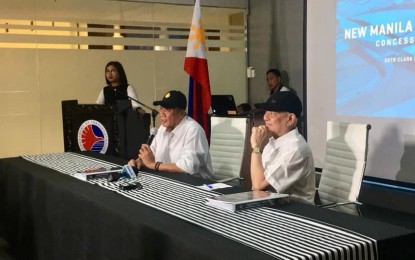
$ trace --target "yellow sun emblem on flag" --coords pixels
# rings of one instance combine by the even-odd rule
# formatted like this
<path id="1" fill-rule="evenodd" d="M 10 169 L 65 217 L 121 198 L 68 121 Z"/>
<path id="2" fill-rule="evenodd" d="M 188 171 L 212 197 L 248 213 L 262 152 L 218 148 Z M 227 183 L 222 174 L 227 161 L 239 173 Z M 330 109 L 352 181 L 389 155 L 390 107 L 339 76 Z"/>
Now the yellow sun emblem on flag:
<path id="1" fill-rule="evenodd" d="M 203 26 L 202 21 L 200 18 L 198 21 L 200 26 L 198 27 L 194 24 L 192 23 L 191 27 L 191 31 L 195 32 L 189 36 L 189 41 L 192 40 L 196 40 L 196 41 L 193 45 L 193 49 L 198 49 L 201 44 L 206 52 L 205 39 L 204 30 Z"/>

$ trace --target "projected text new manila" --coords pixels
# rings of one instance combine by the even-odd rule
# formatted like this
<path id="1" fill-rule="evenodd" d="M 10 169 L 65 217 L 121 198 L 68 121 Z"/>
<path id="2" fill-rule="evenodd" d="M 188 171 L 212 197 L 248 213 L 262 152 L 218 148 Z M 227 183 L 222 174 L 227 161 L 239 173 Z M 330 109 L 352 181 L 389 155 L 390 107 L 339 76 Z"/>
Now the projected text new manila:
<path id="1" fill-rule="evenodd" d="M 337 75 L 336 80 L 336 111 L 338 115 L 349 116 L 363 116 L 397 118 L 415 118 L 415 88 L 413 83 L 415 78 L 415 18 L 414 14 L 415 6 L 414 1 L 338 1 L 337 7 L 336 56 Z"/>
<path id="2" fill-rule="evenodd" d="M 314 1 L 307 8 L 307 138 L 313 153 L 315 162 L 318 167 L 322 167 L 325 151 L 326 132 L 325 130 L 327 121 L 349 122 L 371 124 L 369 140 L 368 160 L 365 173 L 366 179 L 374 178 L 378 181 L 411 188 L 415 187 L 415 33 L 415 0 L 331 0 L 327 1 Z"/>

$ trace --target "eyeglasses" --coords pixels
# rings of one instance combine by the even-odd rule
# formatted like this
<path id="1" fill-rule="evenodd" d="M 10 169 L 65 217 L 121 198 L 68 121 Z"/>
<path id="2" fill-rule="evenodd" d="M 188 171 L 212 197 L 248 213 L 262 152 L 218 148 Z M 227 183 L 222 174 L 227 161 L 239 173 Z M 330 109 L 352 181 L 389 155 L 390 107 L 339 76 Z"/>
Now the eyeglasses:
<path id="1" fill-rule="evenodd" d="M 107 70 L 106 69 L 105 74 L 115 74 L 118 72 L 115 70 Z"/>

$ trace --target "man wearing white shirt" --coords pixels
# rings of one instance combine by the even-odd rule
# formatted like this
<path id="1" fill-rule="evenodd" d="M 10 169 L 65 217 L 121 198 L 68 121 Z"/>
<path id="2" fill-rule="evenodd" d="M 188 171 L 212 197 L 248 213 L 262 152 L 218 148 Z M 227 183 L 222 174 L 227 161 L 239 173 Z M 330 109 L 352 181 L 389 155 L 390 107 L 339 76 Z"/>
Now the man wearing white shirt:
<path id="1" fill-rule="evenodd" d="M 292 90 L 282 84 L 282 79 L 281 74 L 279 70 L 277 69 L 269 69 L 266 73 L 266 79 L 268 87 L 270 92 L 270 96 L 277 93 L 281 91 L 288 91 Z"/>
<path id="2" fill-rule="evenodd" d="M 158 171 L 171 172 L 178 172 L 185 173 L 209 179 L 214 178 L 208 143 L 204 129 L 195 121 L 186 115 L 187 100 L 184 94 L 179 91 L 172 90 L 166 93 L 161 101 L 153 101 L 153 105 L 161 107 L 159 112 L 161 125 L 151 145 L 143 144 L 136 160 L 130 160 L 129 164 L 139 168 L 142 166 Z"/>
<path id="3" fill-rule="evenodd" d="M 302 111 L 302 105 L 300 100 L 296 94 L 292 91 L 283 91 L 273 95 L 266 103 L 255 104 L 256 108 L 265 110 L 264 119 L 265 125 L 253 127 L 250 141 L 253 149 L 251 157 L 251 168 L 252 190 L 262 190 L 273 189 L 278 192 L 290 194 L 290 197 L 295 200 L 300 200 L 309 203 L 314 203 L 315 187 L 315 175 L 314 162 L 311 150 L 303 137 L 299 133 L 296 126 Z M 269 136 L 269 140 L 263 151 L 260 150 L 262 144 Z"/>
<path id="4" fill-rule="evenodd" d="M 284 85 L 282 81 L 281 72 L 277 69 L 269 69 L 266 73 L 266 79 L 269 90 L 270 91 L 269 96 L 266 101 L 270 100 L 274 98 L 274 95 L 276 95 L 280 92 L 287 91 L 291 91 L 295 92 L 295 90 L 289 87 Z"/>

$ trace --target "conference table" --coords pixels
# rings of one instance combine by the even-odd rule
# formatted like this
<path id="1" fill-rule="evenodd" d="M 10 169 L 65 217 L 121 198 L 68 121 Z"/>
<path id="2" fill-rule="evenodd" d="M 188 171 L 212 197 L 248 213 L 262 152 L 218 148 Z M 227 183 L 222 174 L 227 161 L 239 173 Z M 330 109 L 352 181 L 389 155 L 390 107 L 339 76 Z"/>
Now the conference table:
<path id="1" fill-rule="evenodd" d="M 211 183 L 206 180 L 185 174 L 148 171 L 138 173 L 138 179 L 143 185 L 143 190 L 121 191 L 116 183 L 110 183 L 104 178 L 87 181 L 76 179 L 71 173 L 80 161 L 116 165 L 123 165 L 127 162 L 122 159 L 90 152 L 77 153 L 62 153 L 0 159 L 0 237 L 4 237 L 10 244 L 13 254 L 19 259 L 298 259 L 415 259 L 413 244 L 415 240 L 415 230 L 296 202 L 276 206 L 244 210 L 236 213 L 224 211 L 204 205 L 202 198 L 210 195 L 239 192 L 240 188 L 232 187 L 210 191 L 202 189 L 203 185 Z"/>

